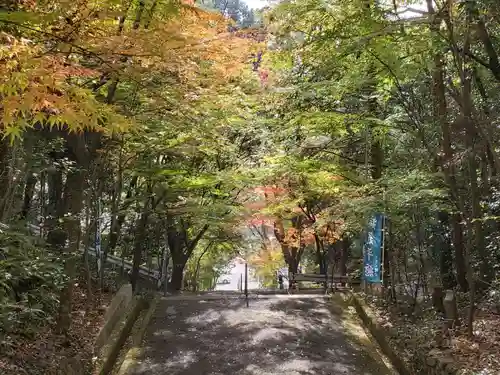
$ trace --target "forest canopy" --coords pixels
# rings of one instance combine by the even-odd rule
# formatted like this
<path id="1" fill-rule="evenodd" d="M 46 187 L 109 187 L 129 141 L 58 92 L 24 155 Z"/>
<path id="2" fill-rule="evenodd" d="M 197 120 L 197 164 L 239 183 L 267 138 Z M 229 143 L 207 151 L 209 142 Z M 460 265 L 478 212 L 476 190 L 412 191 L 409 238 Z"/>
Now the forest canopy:
<path id="1" fill-rule="evenodd" d="M 213 289 L 234 257 L 243 256 L 256 270 L 265 287 L 277 286 L 276 271 L 333 273 L 360 278 L 367 223 L 376 213 L 385 216 L 381 289 L 386 302 L 417 314 L 419 304 L 437 290 L 454 292 L 466 307 L 465 332 L 472 338 L 486 306 L 498 306 L 500 252 L 499 171 L 499 6 L 492 0 L 399 1 L 341 0 L 274 1 L 263 10 L 254 10 L 241 0 L 182 1 L 178 0 L 4 0 L 0 5 L 0 222 L 0 304 L 0 335 L 22 331 L 29 320 L 41 325 L 54 323 L 55 331 L 69 335 L 75 286 L 83 277 L 92 300 L 92 285 L 102 292 L 106 278 L 121 283 L 130 281 L 135 292 L 162 287 L 173 293 Z M 119 272 L 111 265 L 110 258 L 123 260 Z M 143 276 L 156 274 L 152 284 Z"/>

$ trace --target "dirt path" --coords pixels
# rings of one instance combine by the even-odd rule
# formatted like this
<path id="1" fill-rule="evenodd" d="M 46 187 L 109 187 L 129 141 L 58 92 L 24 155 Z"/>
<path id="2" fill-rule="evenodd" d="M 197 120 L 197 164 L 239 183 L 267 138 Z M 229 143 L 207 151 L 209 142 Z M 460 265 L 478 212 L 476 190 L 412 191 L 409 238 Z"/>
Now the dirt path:
<path id="1" fill-rule="evenodd" d="M 352 339 L 352 327 L 347 330 L 339 312 L 332 305 L 331 300 L 316 296 L 281 296 L 250 301 L 250 308 L 246 307 L 244 300 L 232 299 L 208 300 L 173 300 L 167 299 L 160 302 L 146 336 L 144 346 L 145 352 L 143 357 L 136 365 L 134 375 L 282 375 L 333 375 L 337 374 L 362 375 L 392 375 L 377 355 L 369 355 L 357 339 Z M 352 322 L 346 326 L 353 326 Z"/>

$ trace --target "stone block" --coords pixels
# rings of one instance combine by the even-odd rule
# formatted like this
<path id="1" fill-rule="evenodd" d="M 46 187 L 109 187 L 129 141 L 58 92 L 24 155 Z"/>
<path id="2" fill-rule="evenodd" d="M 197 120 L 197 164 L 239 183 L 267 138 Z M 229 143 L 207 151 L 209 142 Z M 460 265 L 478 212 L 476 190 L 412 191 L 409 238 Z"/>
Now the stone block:
<path id="1" fill-rule="evenodd" d="M 132 288 L 130 284 L 122 286 L 113 298 L 104 316 L 104 324 L 97 336 L 95 346 L 96 351 L 99 351 L 109 338 L 113 330 L 117 323 L 126 311 L 128 306 L 132 299 Z"/>
<path id="2" fill-rule="evenodd" d="M 459 324 L 458 315 L 458 311 L 456 299 L 455 294 L 453 290 L 447 290 L 446 293 L 443 303 L 445 314 L 446 319 L 450 322 L 451 325 L 455 324 L 455 325 Z"/>
<path id="3" fill-rule="evenodd" d="M 124 302 L 126 306 L 129 304 L 132 298 L 132 288 L 131 284 L 124 284 L 118 291 L 113 298 L 104 316 L 104 321 L 108 321 L 110 317 L 114 314 L 116 310 L 116 306 Z"/>

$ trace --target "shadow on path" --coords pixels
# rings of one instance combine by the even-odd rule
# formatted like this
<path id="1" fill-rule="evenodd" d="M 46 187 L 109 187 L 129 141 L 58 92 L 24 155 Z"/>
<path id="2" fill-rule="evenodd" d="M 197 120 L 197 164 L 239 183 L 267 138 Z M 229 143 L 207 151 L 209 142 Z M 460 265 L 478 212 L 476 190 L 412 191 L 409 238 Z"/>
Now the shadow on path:
<path id="1" fill-rule="evenodd" d="M 374 375 L 386 375 L 390 373 L 382 362 L 376 361 L 359 346 L 350 340 L 342 327 L 341 316 L 330 307 L 331 301 L 321 297 L 309 296 L 302 298 L 289 298 L 252 300 L 248 309 L 243 300 L 163 300 L 159 305 L 147 331 L 143 357 L 135 367 L 135 375 L 157 374 L 180 375 L 321 375 L 331 374 Z"/>

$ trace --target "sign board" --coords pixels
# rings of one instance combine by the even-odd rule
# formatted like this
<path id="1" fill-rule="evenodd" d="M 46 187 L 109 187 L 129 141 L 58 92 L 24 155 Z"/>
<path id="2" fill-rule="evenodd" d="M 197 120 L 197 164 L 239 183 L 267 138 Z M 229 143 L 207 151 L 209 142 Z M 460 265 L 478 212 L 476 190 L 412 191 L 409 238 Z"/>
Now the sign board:
<path id="1" fill-rule="evenodd" d="M 370 221 L 368 226 L 367 235 L 363 250 L 364 259 L 363 266 L 363 276 L 365 281 L 371 283 L 380 283 L 381 281 L 382 236 L 383 224 L 384 218 L 382 214 L 376 214 Z"/>

